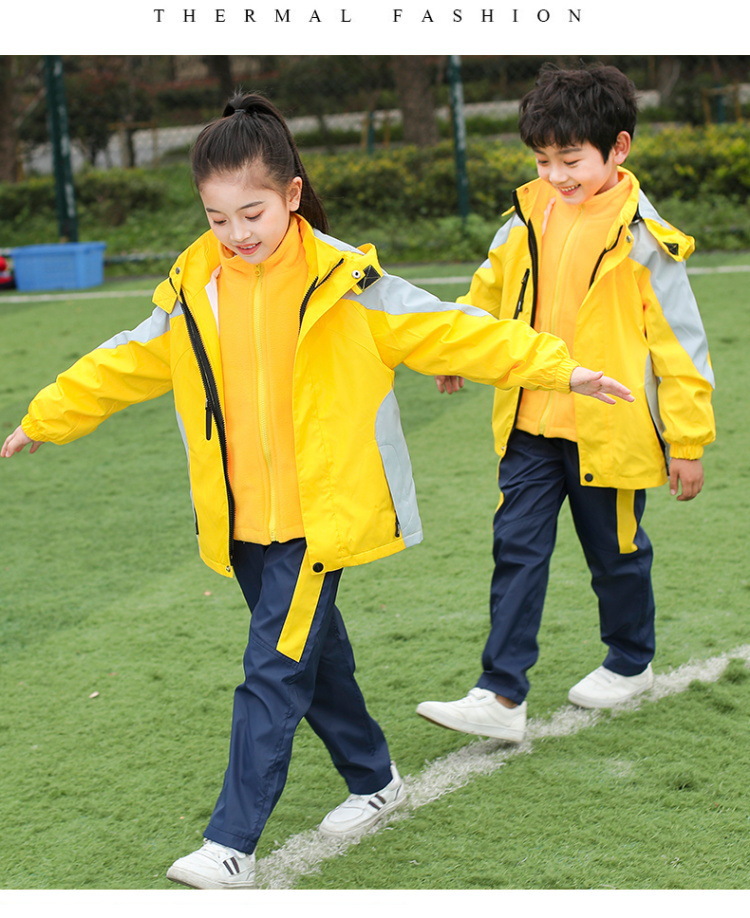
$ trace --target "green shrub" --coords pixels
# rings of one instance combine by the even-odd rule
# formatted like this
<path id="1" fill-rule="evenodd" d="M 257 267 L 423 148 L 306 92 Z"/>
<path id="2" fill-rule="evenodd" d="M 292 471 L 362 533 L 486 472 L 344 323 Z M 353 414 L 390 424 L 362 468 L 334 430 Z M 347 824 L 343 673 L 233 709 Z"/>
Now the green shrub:
<path id="1" fill-rule="evenodd" d="M 326 204 L 334 234 L 353 242 L 373 241 L 388 261 L 483 258 L 493 233 L 512 202 L 512 190 L 536 175 L 532 154 L 517 140 L 485 139 L 470 135 L 467 159 L 471 217 L 466 223 L 458 219 L 458 196 L 453 145 L 449 140 L 427 149 L 394 145 L 368 154 L 359 148 L 330 154 L 305 150 L 303 155 L 311 179 Z M 750 248 L 750 222 L 746 214 L 750 188 L 750 127 L 740 124 L 701 127 L 661 128 L 641 125 L 628 163 L 665 219 L 694 236 L 701 251 Z M 152 169 L 85 171 L 76 177 L 80 238 L 106 240 L 108 258 L 137 253 L 177 253 L 206 226 L 184 155 L 181 162 Z M 51 176 L 0 187 L 0 248 L 56 240 L 54 184 Z"/>
<path id="2" fill-rule="evenodd" d="M 375 245 L 381 262 L 386 269 L 397 263 L 418 262 L 444 262 L 461 261 L 479 264 L 486 257 L 488 249 L 498 227 L 498 219 L 486 219 L 472 213 L 465 221 L 456 216 L 408 221 L 398 218 L 381 220 L 363 219 L 361 215 L 353 214 L 334 223 L 333 231 L 336 236 L 356 245 L 370 243 Z"/>
<path id="3" fill-rule="evenodd" d="M 0 184 L 0 212 L 3 218 L 3 226 L 12 223 L 26 221 L 38 213 L 54 213 L 55 203 L 55 193 L 54 182 L 51 177 L 35 177 L 22 182 L 11 184 Z"/>
<path id="4" fill-rule="evenodd" d="M 165 203 L 165 189 L 155 176 L 142 169 L 112 169 L 105 172 L 85 172 L 77 184 L 77 197 L 82 209 L 87 209 L 95 220 L 118 226 L 125 222 L 129 214 L 135 211 L 156 213 Z"/>
<path id="5" fill-rule="evenodd" d="M 649 194 L 655 198 L 675 197 L 687 200 L 708 196 L 723 196 L 745 202 L 750 196 L 750 128 L 742 123 L 699 127 L 673 127 L 636 136 L 633 148 L 628 164 L 636 173 Z"/>
<path id="6" fill-rule="evenodd" d="M 79 220 L 83 222 L 89 220 L 111 226 L 120 226 L 134 212 L 157 212 L 164 205 L 166 197 L 165 188 L 154 173 L 139 169 L 112 169 L 105 171 L 84 171 L 75 177 L 75 191 Z M 3 224 L 9 228 L 19 227 L 24 223 L 37 217 L 52 218 L 55 214 L 55 190 L 54 179 L 50 176 L 33 178 L 17 184 L 0 184 L 0 211 L 3 215 Z M 47 239 L 39 241 L 54 241 Z"/>
<path id="7" fill-rule="evenodd" d="M 370 155 L 355 152 L 334 155 L 308 154 L 306 163 L 311 179 L 326 203 L 332 222 L 358 209 L 378 220 L 398 216 L 411 222 L 416 218 L 439 218 L 457 214 L 458 198 L 453 145 L 446 141 L 432 148 L 401 147 L 378 151 Z M 496 216 L 510 205 L 513 188 L 535 176 L 531 154 L 519 143 L 486 143 L 472 142 L 469 146 L 467 165 L 472 212 L 484 217 Z"/>
<path id="8" fill-rule="evenodd" d="M 671 223 L 695 238 L 697 252 L 715 251 L 737 251 L 750 249 L 750 222 L 748 218 L 747 203 L 721 196 L 714 195 L 688 200 L 680 198 L 668 198 L 655 201 L 661 215 Z"/>

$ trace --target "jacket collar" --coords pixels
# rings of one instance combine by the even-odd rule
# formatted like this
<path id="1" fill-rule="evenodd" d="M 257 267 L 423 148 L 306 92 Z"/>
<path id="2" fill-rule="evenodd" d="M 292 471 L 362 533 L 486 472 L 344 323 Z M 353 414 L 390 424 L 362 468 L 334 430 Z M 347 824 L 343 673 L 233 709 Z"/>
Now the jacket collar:
<path id="1" fill-rule="evenodd" d="M 630 179 L 631 189 L 617 219 L 613 224 L 608 245 L 612 244 L 622 228 L 641 222 L 668 255 L 678 261 L 686 259 L 694 250 L 694 240 L 662 219 L 641 189 L 639 181 L 633 173 L 623 167 L 619 167 L 617 172 Z M 554 192 L 549 184 L 538 178 L 519 187 L 514 195 L 514 206 L 508 213 L 515 211 L 526 224 L 538 206 L 543 208 L 551 198 Z"/>
<path id="2" fill-rule="evenodd" d="M 351 290 L 361 292 L 379 278 L 383 272 L 379 265 L 374 247 L 367 244 L 358 249 L 316 231 L 305 219 L 294 214 L 294 219 L 299 221 L 308 267 L 308 290 L 312 290 L 309 305 L 316 306 L 315 313 L 323 311 Z M 168 279 L 157 288 L 154 301 L 168 312 L 172 311 L 177 297 L 184 295 L 188 302 L 200 301 L 210 280 L 220 268 L 219 242 L 209 229 L 177 257 L 170 271 Z"/>
<path id="3" fill-rule="evenodd" d="M 514 195 L 514 208 L 526 223 L 537 209 L 543 210 L 556 193 L 549 183 L 538 178 L 519 187 Z M 618 225 L 629 225 L 634 219 L 637 213 L 640 194 L 640 185 L 635 175 L 624 167 L 618 167 L 618 173 L 621 177 L 630 179 L 630 191 L 617 219 Z"/>

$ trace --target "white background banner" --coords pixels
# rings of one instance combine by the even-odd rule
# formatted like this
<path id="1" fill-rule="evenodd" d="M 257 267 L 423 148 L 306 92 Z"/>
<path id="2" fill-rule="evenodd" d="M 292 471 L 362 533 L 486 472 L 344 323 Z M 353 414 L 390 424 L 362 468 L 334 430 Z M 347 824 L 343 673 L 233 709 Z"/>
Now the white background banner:
<path id="1" fill-rule="evenodd" d="M 185 54 L 208 53 L 235 54 L 577 54 L 600 55 L 745 54 L 750 48 L 750 7 L 735 0 L 714 0 L 710 3 L 635 0 L 622 4 L 600 0 L 511 0 L 507 2 L 443 0 L 358 0 L 327 2 L 316 0 L 192 0 L 137 0 L 131 3 L 73 0 L 54 2 L 5 3 L 0 44 L 1 54 Z"/>

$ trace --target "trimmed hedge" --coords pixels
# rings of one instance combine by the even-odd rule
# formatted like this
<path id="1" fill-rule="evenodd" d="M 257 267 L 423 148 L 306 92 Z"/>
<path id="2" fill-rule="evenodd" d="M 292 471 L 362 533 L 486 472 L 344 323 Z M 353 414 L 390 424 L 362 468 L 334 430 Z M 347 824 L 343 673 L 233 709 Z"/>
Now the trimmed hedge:
<path id="1" fill-rule="evenodd" d="M 111 169 L 104 171 L 83 171 L 75 177 L 75 191 L 79 220 L 114 226 L 122 225 L 134 212 L 142 211 L 156 212 L 165 205 L 167 197 L 165 186 L 154 172 L 141 169 Z M 3 224 L 22 230 L 22 223 L 38 214 L 55 214 L 55 186 L 53 176 L 43 176 L 12 184 L 0 184 L 0 212 L 3 216 Z"/>
<path id="2" fill-rule="evenodd" d="M 628 165 L 638 176 L 648 195 L 656 199 L 673 197 L 685 200 L 723 196 L 739 202 L 746 202 L 750 196 L 750 126 L 741 124 L 700 127 L 673 127 L 636 136 Z"/>
<path id="3" fill-rule="evenodd" d="M 358 153 L 332 155 L 308 154 L 306 158 L 310 174 L 333 217 L 354 207 L 367 210 L 376 217 L 386 218 L 400 214 L 406 219 L 443 217 L 457 213 L 458 202 L 452 144 L 445 142 L 427 151 L 404 147 L 379 151 L 369 156 Z M 638 133 L 627 165 L 637 174 L 649 197 L 656 201 L 672 198 L 689 200 L 725 197 L 742 204 L 750 198 L 750 127 L 742 125 L 653 129 Z M 474 141 L 468 146 L 467 165 L 472 212 L 483 218 L 495 217 L 510 206 L 513 189 L 536 176 L 532 153 L 518 141 L 494 141 Z"/>
<path id="4" fill-rule="evenodd" d="M 386 260 L 482 258 L 493 232 L 511 203 L 512 189 L 536 176 L 533 155 L 517 140 L 486 140 L 473 138 L 467 156 L 471 217 L 465 224 L 459 218 L 453 145 L 448 140 L 428 149 L 396 146 L 367 154 L 360 150 L 335 153 L 304 152 L 310 178 L 325 202 L 335 234 L 355 242 L 375 241 Z M 750 192 L 750 126 L 733 125 L 639 129 L 628 164 L 664 217 L 695 237 L 701 250 L 750 248 L 750 220 L 747 209 Z M 206 224 L 189 177 L 187 163 L 151 169 L 85 171 L 75 178 L 81 239 L 106 239 L 108 257 L 133 253 L 179 251 Z M 51 176 L 0 187 L 0 248 L 56 240 L 54 185 Z"/>
<path id="5" fill-rule="evenodd" d="M 332 154 L 306 154 L 305 161 L 310 178 L 324 201 L 333 223 L 340 217 L 347 217 L 352 210 L 371 215 L 375 219 L 387 219 L 398 216 L 409 221 L 420 218 L 439 218 L 455 215 L 459 209 L 454 152 L 451 142 L 443 142 L 431 148 L 396 147 L 366 155 L 359 152 Z M 470 144 L 467 156 L 467 168 L 472 212 L 484 217 L 495 216 L 509 207 L 513 189 L 534 176 L 534 166 L 528 150 L 519 143 L 474 143 Z"/>

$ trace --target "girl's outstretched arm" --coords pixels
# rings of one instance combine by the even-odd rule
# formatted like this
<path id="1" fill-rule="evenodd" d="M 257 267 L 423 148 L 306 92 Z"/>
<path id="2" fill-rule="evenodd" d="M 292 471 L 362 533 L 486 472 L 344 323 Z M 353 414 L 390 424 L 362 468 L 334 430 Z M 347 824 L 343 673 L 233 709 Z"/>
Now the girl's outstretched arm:
<path id="1" fill-rule="evenodd" d="M 31 444 L 30 453 L 34 453 L 42 444 L 42 441 L 36 441 L 32 440 L 26 435 L 21 426 L 18 426 L 14 432 L 7 437 L 0 452 L 0 457 L 9 458 L 24 449 L 27 445 Z"/>
<path id="2" fill-rule="evenodd" d="M 579 366 L 574 369 L 570 378 L 570 385 L 571 391 L 577 394 L 590 396 L 609 404 L 615 404 L 615 400 L 612 396 L 631 402 L 635 400 L 629 389 L 617 381 L 604 375 L 601 371 L 597 372 Z"/>

